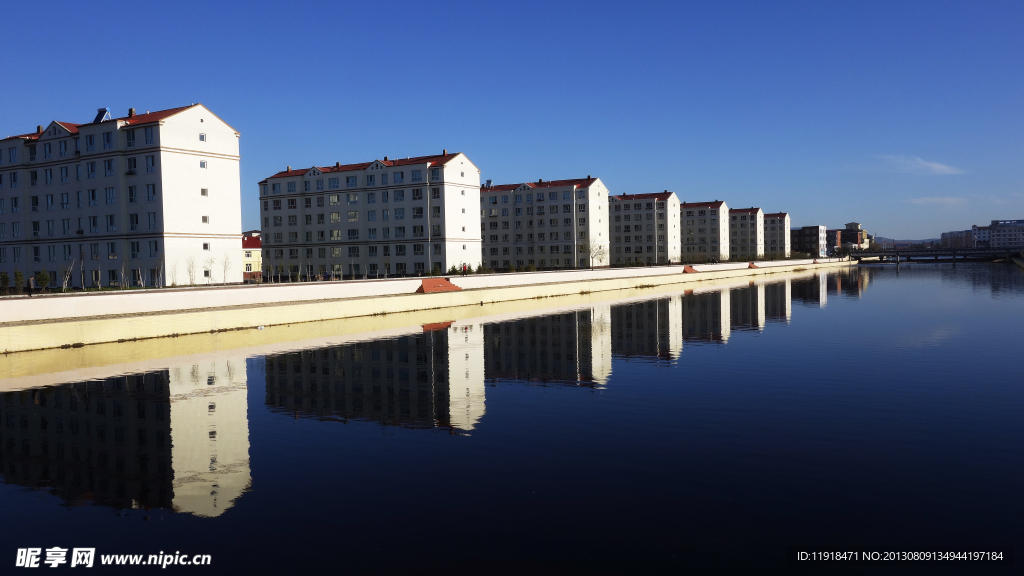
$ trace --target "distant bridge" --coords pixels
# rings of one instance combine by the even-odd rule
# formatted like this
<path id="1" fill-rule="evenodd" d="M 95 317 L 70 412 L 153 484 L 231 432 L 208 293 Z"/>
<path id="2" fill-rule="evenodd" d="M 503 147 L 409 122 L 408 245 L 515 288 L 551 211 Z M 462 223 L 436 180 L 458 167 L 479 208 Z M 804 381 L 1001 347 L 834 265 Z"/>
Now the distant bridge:
<path id="1" fill-rule="evenodd" d="M 937 259 L 968 260 L 990 260 L 1020 256 L 1024 250 L 1024 246 L 1016 246 L 1012 247 L 988 248 L 951 248 L 891 250 L 865 251 L 850 254 L 851 259 L 859 260 L 876 259 L 880 261 L 901 261 Z"/>

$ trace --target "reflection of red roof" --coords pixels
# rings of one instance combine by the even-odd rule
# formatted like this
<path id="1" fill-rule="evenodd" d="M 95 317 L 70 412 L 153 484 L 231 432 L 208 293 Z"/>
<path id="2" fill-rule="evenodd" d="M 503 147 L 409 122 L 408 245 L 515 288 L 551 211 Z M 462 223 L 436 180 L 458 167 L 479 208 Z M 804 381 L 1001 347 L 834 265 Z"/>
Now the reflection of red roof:
<path id="1" fill-rule="evenodd" d="M 375 162 L 365 162 L 361 163 L 320 167 L 316 166 L 295 170 L 279 172 L 267 178 L 276 178 L 300 176 L 305 174 L 311 169 L 316 168 L 325 173 L 364 170 Z M 375 160 L 388 167 L 411 165 L 429 163 L 432 165 L 443 165 L 455 158 L 460 153 L 450 153 L 452 154 L 435 155 L 392 160 Z"/>
<path id="2" fill-rule="evenodd" d="M 243 249 L 257 249 L 261 248 L 261 238 L 258 236 L 242 236 L 242 243 Z"/>
<path id="3" fill-rule="evenodd" d="M 681 208 L 719 208 L 726 204 L 724 201 L 717 201 L 712 202 L 698 202 L 690 203 L 684 202 L 681 204 Z"/>
<path id="4" fill-rule="evenodd" d="M 758 208 L 750 207 L 752 208 L 742 209 L 736 208 L 728 210 L 730 214 L 755 214 L 761 210 Z"/>
<path id="5" fill-rule="evenodd" d="M 660 201 L 666 201 L 675 193 L 667 191 L 660 193 L 625 194 L 610 196 L 609 201 L 626 201 L 639 200 L 654 199 Z"/>
<path id="6" fill-rule="evenodd" d="M 498 191 L 506 191 L 513 190 L 525 184 L 530 188 L 541 188 L 566 187 L 575 186 L 575 188 L 581 189 L 590 187 L 598 178 L 589 178 L 530 182 L 515 184 L 493 185 L 489 187 L 485 186 L 481 186 L 481 193 L 486 193 Z"/>

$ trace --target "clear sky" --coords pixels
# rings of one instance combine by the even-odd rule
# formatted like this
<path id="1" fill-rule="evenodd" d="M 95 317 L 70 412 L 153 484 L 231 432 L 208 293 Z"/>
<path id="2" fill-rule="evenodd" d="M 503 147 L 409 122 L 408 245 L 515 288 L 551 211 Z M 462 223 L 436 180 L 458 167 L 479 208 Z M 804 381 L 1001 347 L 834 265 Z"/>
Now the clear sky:
<path id="1" fill-rule="evenodd" d="M 724 199 L 731 205 L 791 212 L 794 226 L 860 221 L 869 232 L 896 238 L 925 238 L 999 218 L 1024 218 L 1024 1 L 938 2 L 474 2 L 56 2 L 9 2 L 3 7 L 3 79 L 0 83 L 0 135 L 24 133 L 52 120 L 90 122 L 99 106 L 125 116 L 129 107 L 154 110 L 202 102 L 241 133 L 243 226 L 258 228 L 257 181 L 284 168 L 462 151 L 495 183 L 600 176 L 614 194 L 673 190 L 686 201 Z"/>

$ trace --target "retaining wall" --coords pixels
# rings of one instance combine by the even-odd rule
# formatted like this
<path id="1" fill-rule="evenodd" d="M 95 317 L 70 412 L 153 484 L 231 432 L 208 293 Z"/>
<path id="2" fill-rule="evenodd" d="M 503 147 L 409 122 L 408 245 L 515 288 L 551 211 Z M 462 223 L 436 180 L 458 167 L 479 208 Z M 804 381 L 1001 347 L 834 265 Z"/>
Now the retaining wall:
<path id="1" fill-rule="evenodd" d="M 697 273 L 684 273 L 681 266 L 465 276 L 451 278 L 463 291 L 425 294 L 416 294 L 420 279 L 395 279 L 321 283 L 113 292 L 89 294 L 9 298 L 0 299 L 0 350 L 5 353 L 224 331 L 440 309 L 608 291 L 641 289 L 664 285 L 696 283 L 745 276 L 753 277 L 788 271 L 851 265 L 850 261 L 807 261 L 757 264 L 759 269 L 735 264 L 700 266 Z"/>

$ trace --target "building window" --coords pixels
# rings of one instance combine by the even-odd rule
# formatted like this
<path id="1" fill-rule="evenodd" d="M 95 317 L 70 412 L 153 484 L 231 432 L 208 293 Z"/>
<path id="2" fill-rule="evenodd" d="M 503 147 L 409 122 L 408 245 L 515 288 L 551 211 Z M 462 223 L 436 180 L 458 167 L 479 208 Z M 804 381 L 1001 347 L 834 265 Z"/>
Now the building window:
<path id="1" fill-rule="evenodd" d="M 206 134 L 202 133 L 200 133 L 199 136 L 199 141 L 205 142 L 206 140 Z"/>
<path id="2" fill-rule="evenodd" d="M 202 216 L 202 223 L 207 224 L 209 223 L 209 216 L 204 216 L 206 215 Z"/>
<path id="3" fill-rule="evenodd" d="M 206 169 L 207 167 L 207 162 L 205 161 L 200 161 L 199 163 L 199 167 L 202 169 Z"/>

